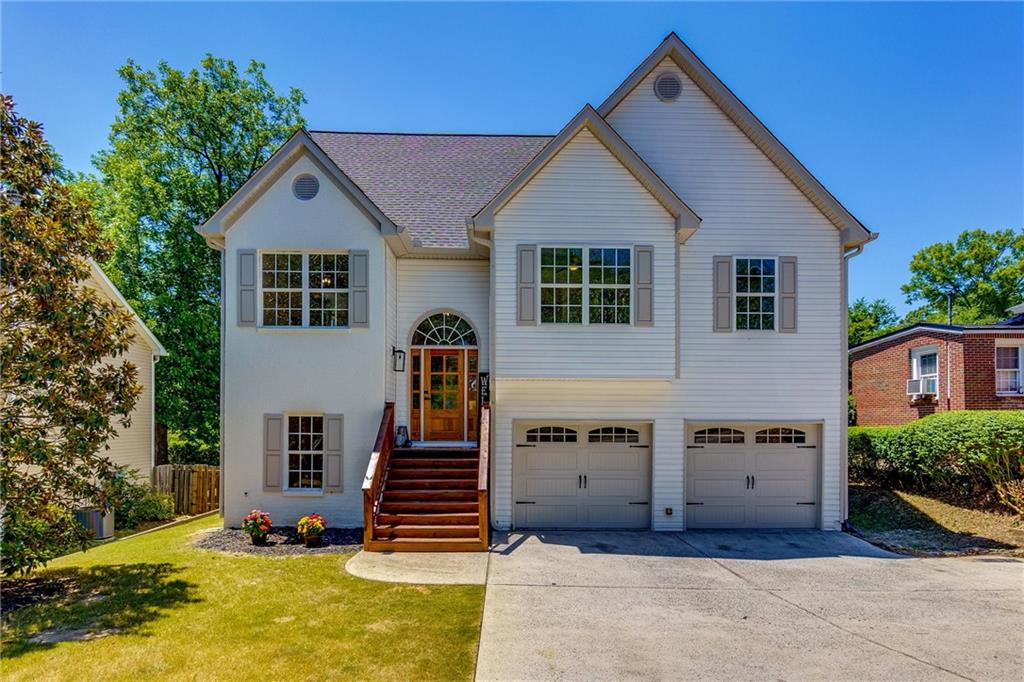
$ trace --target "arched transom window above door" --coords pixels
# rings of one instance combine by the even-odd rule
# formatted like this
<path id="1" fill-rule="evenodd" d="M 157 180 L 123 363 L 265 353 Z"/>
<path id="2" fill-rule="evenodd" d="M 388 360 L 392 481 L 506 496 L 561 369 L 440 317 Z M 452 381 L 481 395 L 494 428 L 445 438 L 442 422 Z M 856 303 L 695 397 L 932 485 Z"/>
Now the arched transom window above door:
<path id="1" fill-rule="evenodd" d="M 457 314 L 451 313 L 436 313 L 424 319 L 417 327 L 412 337 L 412 346 L 477 346 L 477 337 L 470 324 Z"/>

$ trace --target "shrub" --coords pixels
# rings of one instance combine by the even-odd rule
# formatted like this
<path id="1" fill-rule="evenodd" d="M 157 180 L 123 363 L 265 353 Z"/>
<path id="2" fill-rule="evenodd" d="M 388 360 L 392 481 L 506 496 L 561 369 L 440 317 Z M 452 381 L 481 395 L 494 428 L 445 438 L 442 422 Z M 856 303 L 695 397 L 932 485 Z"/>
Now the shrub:
<path id="1" fill-rule="evenodd" d="M 856 400 L 852 394 L 848 394 L 848 399 L 847 404 L 848 412 L 847 416 L 848 422 L 848 426 L 855 426 L 857 419 Z"/>
<path id="2" fill-rule="evenodd" d="M 172 495 L 155 491 L 147 484 L 139 481 L 137 474 L 126 467 L 120 467 L 116 476 L 107 493 L 109 502 L 115 513 L 115 527 L 123 529 L 136 528 L 141 522 L 169 520 L 174 517 L 174 503 Z"/>
<path id="3" fill-rule="evenodd" d="M 219 452 L 217 447 L 206 443 L 190 441 L 179 433 L 169 431 L 167 436 L 168 452 L 168 462 L 174 464 L 202 464 L 217 465 L 219 461 Z"/>
<path id="4" fill-rule="evenodd" d="M 901 426 L 885 427 L 854 427 L 849 430 L 850 478 L 864 482 L 905 487 L 953 495 L 994 494 L 1003 504 L 1024 515 L 1024 411 L 960 411 L 939 413 Z"/>

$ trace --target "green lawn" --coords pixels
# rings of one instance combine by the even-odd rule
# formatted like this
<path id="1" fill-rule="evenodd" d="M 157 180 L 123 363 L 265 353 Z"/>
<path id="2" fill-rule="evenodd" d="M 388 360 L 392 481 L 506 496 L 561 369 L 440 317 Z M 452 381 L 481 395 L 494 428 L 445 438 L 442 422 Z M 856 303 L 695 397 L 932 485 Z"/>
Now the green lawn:
<path id="1" fill-rule="evenodd" d="M 72 578 L 77 588 L 52 601 L 19 609 L 4 616 L 2 663 L 4 680 L 233 679 L 469 679 L 473 674 L 483 602 L 482 586 L 423 586 L 372 582 L 350 576 L 342 568 L 349 554 L 269 558 L 229 555 L 190 547 L 193 534 L 221 523 L 215 516 L 135 538 L 128 538 L 55 560 L 40 575 Z M 110 634 L 95 639 L 45 644 L 28 643 L 31 634 L 58 629 Z"/>

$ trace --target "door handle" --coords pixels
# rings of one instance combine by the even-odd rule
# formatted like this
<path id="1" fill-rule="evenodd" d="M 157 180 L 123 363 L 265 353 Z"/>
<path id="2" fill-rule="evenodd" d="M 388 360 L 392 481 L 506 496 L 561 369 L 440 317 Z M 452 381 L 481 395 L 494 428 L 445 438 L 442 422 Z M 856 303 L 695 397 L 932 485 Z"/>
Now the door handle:
<path id="1" fill-rule="evenodd" d="M 587 475 L 584 475 L 583 478 L 583 487 L 586 488 L 588 487 L 587 479 Z"/>
<path id="2" fill-rule="evenodd" d="M 750 477 L 748 474 L 746 477 L 746 482 L 745 487 L 746 489 L 750 489 Z"/>
<path id="3" fill-rule="evenodd" d="M 756 486 L 756 480 L 755 476 L 752 475 L 750 478 L 751 478 L 751 489 L 754 489 Z"/>
<path id="4" fill-rule="evenodd" d="M 582 475 L 578 475 L 578 488 L 581 489 L 582 489 L 583 485 L 582 479 Z"/>

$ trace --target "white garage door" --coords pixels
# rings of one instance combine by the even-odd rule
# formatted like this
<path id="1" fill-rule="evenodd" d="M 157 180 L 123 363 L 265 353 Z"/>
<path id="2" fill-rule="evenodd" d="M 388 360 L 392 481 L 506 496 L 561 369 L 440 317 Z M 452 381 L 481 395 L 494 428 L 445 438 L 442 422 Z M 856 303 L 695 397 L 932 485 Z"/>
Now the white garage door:
<path id="1" fill-rule="evenodd" d="M 514 520 L 516 528 L 647 528 L 650 524 L 650 475 L 651 445 L 649 424 L 597 423 L 570 423 L 518 424 L 515 430 L 513 470 L 514 476 Z"/>
<path id="2" fill-rule="evenodd" d="M 813 424 L 703 424 L 688 427 L 686 458 L 686 504 L 688 528 L 813 528 L 818 526 L 819 452 L 818 426 Z"/>

